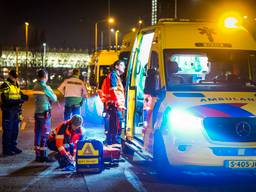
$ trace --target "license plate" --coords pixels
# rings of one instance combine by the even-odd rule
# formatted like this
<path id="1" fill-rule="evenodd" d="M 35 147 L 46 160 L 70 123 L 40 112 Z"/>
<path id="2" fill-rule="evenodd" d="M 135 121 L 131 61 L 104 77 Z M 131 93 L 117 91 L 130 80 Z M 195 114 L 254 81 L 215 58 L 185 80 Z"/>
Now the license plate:
<path id="1" fill-rule="evenodd" d="M 246 168 L 256 168 L 256 161 L 252 160 L 227 160 L 229 161 L 225 161 L 225 166 L 229 168 L 237 169 Z"/>
<path id="2" fill-rule="evenodd" d="M 77 160 L 77 164 L 98 164 L 99 162 L 97 158 L 91 158 L 89 159 L 79 159 Z"/>

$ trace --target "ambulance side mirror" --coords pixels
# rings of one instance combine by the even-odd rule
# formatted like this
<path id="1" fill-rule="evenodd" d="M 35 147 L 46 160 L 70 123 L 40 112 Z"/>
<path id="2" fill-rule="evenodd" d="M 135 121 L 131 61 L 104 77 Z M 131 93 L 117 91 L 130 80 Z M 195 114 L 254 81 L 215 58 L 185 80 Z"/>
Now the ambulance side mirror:
<path id="1" fill-rule="evenodd" d="M 157 96 L 157 92 L 159 89 L 159 84 L 160 86 L 159 80 L 160 80 L 159 76 L 159 72 L 154 69 L 148 69 L 147 72 L 147 76 L 146 76 L 144 92 L 145 94 L 149 94 L 153 96 Z"/>

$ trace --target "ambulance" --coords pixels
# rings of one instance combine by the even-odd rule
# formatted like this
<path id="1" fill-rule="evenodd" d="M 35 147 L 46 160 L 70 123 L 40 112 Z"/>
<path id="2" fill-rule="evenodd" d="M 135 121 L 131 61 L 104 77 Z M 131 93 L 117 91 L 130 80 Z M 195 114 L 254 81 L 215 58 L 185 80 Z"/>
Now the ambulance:
<path id="1" fill-rule="evenodd" d="M 117 60 L 118 60 L 119 51 L 111 50 L 101 50 L 94 52 L 91 57 L 89 64 L 87 66 L 87 82 L 89 82 L 87 86 L 87 91 L 89 98 L 87 98 L 82 109 L 81 114 L 83 114 L 86 121 L 87 122 L 94 123 L 98 123 L 102 121 L 103 104 L 100 99 L 98 95 L 100 91 L 103 81 L 110 71 L 113 63 Z"/>
<path id="2" fill-rule="evenodd" d="M 190 167 L 222 168 L 226 170 L 252 170 L 256 168 L 256 61 L 256 43 L 251 34 L 232 18 L 226 24 L 211 22 L 201 22 L 185 20 L 161 19 L 158 24 L 141 29 L 136 36 L 129 63 L 126 90 L 126 101 L 125 128 L 122 135 L 124 152 L 134 151 L 146 158 L 152 159 L 157 170 L 161 173 L 169 168 Z"/>
<path id="3" fill-rule="evenodd" d="M 91 70 L 90 76 L 91 76 L 90 80 L 90 84 L 94 85 L 99 89 L 101 89 L 101 84 L 102 86 L 103 81 L 109 72 L 110 72 L 112 64 L 117 60 L 118 60 L 119 52 L 120 51 L 110 50 L 102 50 L 94 52 L 94 53 L 91 58 L 91 63 L 90 65 L 94 67 Z"/>

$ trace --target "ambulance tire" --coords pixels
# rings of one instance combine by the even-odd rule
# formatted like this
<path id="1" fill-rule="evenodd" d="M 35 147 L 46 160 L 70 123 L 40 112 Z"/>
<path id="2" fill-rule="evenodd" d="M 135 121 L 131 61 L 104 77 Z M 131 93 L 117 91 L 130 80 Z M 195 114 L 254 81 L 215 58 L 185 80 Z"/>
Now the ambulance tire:
<path id="1" fill-rule="evenodd" d="M 171 165 L 169 164 L 166 152 L 164 145 L 163 137 L 162 136 L 160 130 L 157 130 L 154 135 L 153 155 L 153 164 L 157 172 L 160 177 L 165 178 L 165 177 L 170 175 L 172 171 L 171 170 Z"/>

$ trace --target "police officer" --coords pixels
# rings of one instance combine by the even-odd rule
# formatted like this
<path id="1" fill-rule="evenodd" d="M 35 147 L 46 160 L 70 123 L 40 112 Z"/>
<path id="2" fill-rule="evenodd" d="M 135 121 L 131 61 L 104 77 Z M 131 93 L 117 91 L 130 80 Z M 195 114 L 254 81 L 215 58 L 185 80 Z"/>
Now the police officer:
<path id="1" fill-rule="evenodd" d="M 71 115 L 78 114 L 80 114 L 80 109 L 83 103 L 84 98 L 88 97 L 87 96 L 87 93 L 85 87 L 85 85 L 83 81 L 79 79 L 80 74 L 80 70 L 78 69 L 74 69 L 71 77 L 64 80 L 60 86 L 59 85 L 58 89 L 64 96 L 65 101 L 64 120 L 67 120 L 71 118 Z"/>
<path id="2" fill-rule="evenodd" d="M 47 143 L 46 145 L 47 140 L 51 127 L 51 106 L 52 102 L 56 102 L 57 101 L 57 97 L 52 90 L 50 86 L 46 84 L 48 80 L 48 72 L 42 69 L 37 72 L 38 77 L 38 81 L 34 87 L 35 105 L 35 116 L 34 114 L 35 122 L 35 127 L 34 146 L 36 158 L 34 159 L 39 162 L 52 162 L 52 158 L 51 160 L 47 155 Z"/>
<path id="3" fill-rule="evenodd" d="M 22 152 L 23 151 L 16 147 L 17 145 L 17 140 L 19 129 L 20 118 L 22 110 L 21 108 L 23 102 L 28 100 L 28 96 L 23 94 L 20 89 L 20 87 L 18 83 L 18 76 L 15 70 L 11 70 L 9 73 L 9 77 L 7 79 L 0 87 L 1 98 L 2 120 L 3 135 L 2 136 L 3 151 L 3 155 L 11 155 L 18 154 Z"/>
<path id="4" fill-rule="evenodd" d="M 107 136 L 106 141 L 108 145 L 115 144 L 121 144 L 121 131 L 124 125 L 124 122 L 122 114 L 125 109 L 125 100 L 124 89 L 120 75 L 121 76 L 125 71 L 125 61 L 121 60 L 118 60 L 113 64 L 114 68 L 111 73 L 107 76 L 106 83 L 106 85 L 109 85 L 109 97 L 107 97 L 108 101 L 107 100 L 108 105 L 109 121 L 109 126 L 107 132 Z"/>

